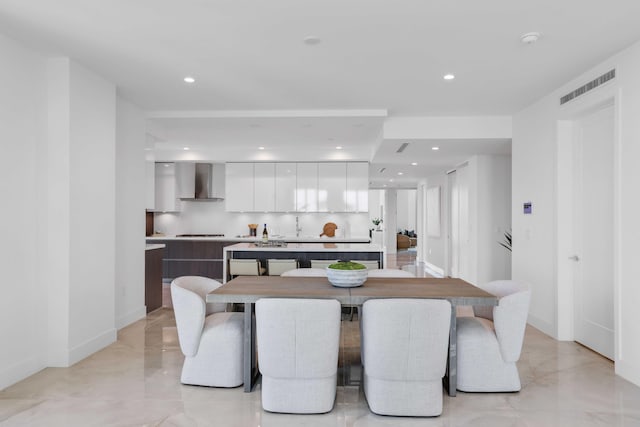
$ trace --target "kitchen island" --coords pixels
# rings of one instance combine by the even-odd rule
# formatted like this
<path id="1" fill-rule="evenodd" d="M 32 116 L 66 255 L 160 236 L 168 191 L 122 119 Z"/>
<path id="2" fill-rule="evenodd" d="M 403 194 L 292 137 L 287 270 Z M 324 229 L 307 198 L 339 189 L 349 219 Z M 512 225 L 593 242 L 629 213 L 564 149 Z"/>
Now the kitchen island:
<path id="1" fill-rule="evenodd" d="M 224 235 L 200 234 L 191 234 L 172 236 L 162 235 L 148 236 L 146 240 L 148 244 L 163 244 L 167 246 L 162 261 L 162 281 L 169 282 L 178 276 L 197 275 L 212 278 L 220 281 L 224 281 L 223 269 L 226 273 L 224 266 L 228 263 L 223 262 L 223 248 L 240 243 L 258 243 L 262 239 L 255 237 L 228 237 Z M 335 243 L 351 243 L 359 245 L 366 245 L 370 242 L 368 237 L 331 238 L 314 236 L 291 236 L 272 240 L 275 242 L 290 243 L 312 242 Z"/>
<path id="2" fill-rule="evenodd" d="M 384 267 L 385 252 L 382 246 L 376 244 L 360 243 L 284 243 L 280 246 L 274 245 L 267 245 L 263 246 L 258 243 L 242 243 L 223 247 L 223 278 L 225 283 L 228 279 L 228 267 L 230 259 L 257 259 L 266 267 L 268 259 L 296 259 L 301 268 L 310 267 L 311 260 L 367 260 L 378 261 L 380 268 Z"/>

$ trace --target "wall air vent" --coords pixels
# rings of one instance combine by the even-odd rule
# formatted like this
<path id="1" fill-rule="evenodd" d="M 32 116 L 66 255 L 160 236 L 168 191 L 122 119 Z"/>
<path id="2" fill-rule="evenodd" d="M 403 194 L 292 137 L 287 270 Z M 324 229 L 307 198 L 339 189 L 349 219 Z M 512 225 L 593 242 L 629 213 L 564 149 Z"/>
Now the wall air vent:
<path id="1" fill-rule="evenodd" d="M 572 100 L 605 83 L 615 78 L 615 74 L 616 70 L 614 68 L 608 72 L 593 80 L 569 93 L 565 95 L 560 98 L 560 106 Z"/>
<path id="2" fill-rule="evenodd" d="M 404 142 L 406 143 L 402 143 L 396 151 L 396 153 L 401 153 L 406 149 L 409 144 L 409 143 Z"/>

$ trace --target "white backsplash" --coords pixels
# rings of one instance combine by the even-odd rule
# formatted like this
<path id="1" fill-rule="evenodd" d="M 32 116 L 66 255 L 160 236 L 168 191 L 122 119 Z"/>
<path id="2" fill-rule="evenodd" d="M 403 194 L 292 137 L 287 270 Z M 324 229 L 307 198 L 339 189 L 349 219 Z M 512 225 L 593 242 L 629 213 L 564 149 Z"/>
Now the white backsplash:
<path id="1" fill-rule="evenodd" d="M 248 224 L 252 223 L 259 224 L 257 232 L 260 237 L 265 222 L 271 234 L 275 235 L 296 236 L 296 216 L 298 216 L 299 224 L 302 229 L 300 236 L 310 236 L 317 237 L 322 233 L 323 225 L 328 222 L 333 222 L 338 226 L 336 237 L 360 238 L 369 237 L 370 222 L 368 213 L 248 213 L 225 212 L 224 201 L 219 202 L 182 202 L 182 211 L 178 213 L 155 213 L 154 230 L 168 235 L 185 234 L 206 234 L 221 233 L 228 237 L 232 237 L 249 234 Z"/>

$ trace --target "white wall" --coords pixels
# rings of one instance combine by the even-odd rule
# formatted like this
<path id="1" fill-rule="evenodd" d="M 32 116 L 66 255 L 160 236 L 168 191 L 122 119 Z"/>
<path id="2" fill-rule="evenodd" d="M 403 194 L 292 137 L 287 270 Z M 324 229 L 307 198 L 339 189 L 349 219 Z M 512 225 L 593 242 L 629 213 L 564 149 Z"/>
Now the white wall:
<path id="1" fill-rule="evenodd" d="M 41 197 L 37 171 L 39 164 L 38 153 L 39 145 L 45 132 L 44 118 L 45 92 L 44 59 L 0 35 L 0 130 L 0 139 L 4 161 L 0 173 L 0 197 L 3 207 L 0 211 L 0 233 L 2 240 L 0 247 L 0 267 L 3 293 L 0 303 L 0 390 L 13 383 L 43 368 L 44 361 L 46 297 L 45 283 L 39 280 L 38 263 L 42 242 L 38 237 L 38 219 Z"/>
<path id="2" fill-rule="evenodd" d="M 477 213 L 478 217 L 477 236 L 478 245 L 477 256 L 477 283 L 481 284 L 494 280 L 511 279 L 511 253 L 499 244 L 504 238 L 504 231 L 511 229 L 511 158 L 507 156 L 476 156 L 477 166 Z"/>
<path id="3" fill-rule="evenodd" d="M 70 213 L 69 256 L 70 275 L 69 290 L 69 336 L 68 359 L 70 365 L 116 340 L 114 317 L 115 238 L 115 86 L 71 60 L 68 68 L 70 87 L 69 193 Z"/>
<path id="4" fill-rule="evenodd" d="M 468 206 L 468 211 L 462 215 L 468 215 L 468 231 L 461 230 L 461 236 L 469 236 L 460 244 L 462 253 L 460 265 L 460 277 L 473 283 L 485 283 L 494 280 L 511 278 L 511 254 L 498 243 L 503 240 L 503 232 L 511 228 L 511 158 L 507 156 L 474 156 L 467 161 L 465 166 L 468 176 L 468 194 L 464 192 L 467 202 L 460 205 Z M 440 211 L 441 223 L 441 233 L 439 237 L 425 236 L 426 263 L 436 271 L 447 271 L 448 265 L 449 203 L 449 193 L 448 176 L 444 174 L 427 177 L 427 188 L 440 187 L 441 191 Z"/>
<path id="5" fill-rule="evenodd" d="M 615 269 L 612 273 L 614 280 L 616 327 L 616 373 L 640 386 L 640 324 L 637 320 L 637 308 L 640 303 L 640 288 L 637 284 L 640 273 L 640 224 L 637 213 L 640 209 L 638 194 L 640 171 L 636 164 L 640 154 L 640 125 L 637 119 L 640 113 L 640 43 L 635 45 L 602 63 L 515 115 L 513 123 L 513 229 L 514 247 L 512 268 L 514 279 L 530 282 L 533 289 L 529 322 L 551 336 L 558 336 L 560 325 L 557 318 L 562 319 L 571 301 L 566 297 L 566 290 L 570 285 L 562 273 L 567 254 L 558 251 L 566 247 L 557 231 L 567 226 L 568 218 L 557 209 L 563 204 L 558 192 L 558 177 L 562 178 L 563 163 L 566 159 L 558 143 L 558 135 L 564 133 L 560 121 L 566 118 L 567 109 L 586 108 L 601 101 L 604 92 L 616 97 L 617 131 L 617 160 L 615 170 L 616 185 L 614 210 L 615 214 L 614 249 Z M 616 67 L 615 80 L 582 96 L 563 107 L 559 107 L 559 97 L 608 71 Z M 522 202 L 533 202 L 533 215 L 522 215 Z M 566 191 L 561 185 L 559 191 Z"/>
<path id="6" fill-rule="evenodd" d="M 145 116 L 141 109 L 119 96 L 116 102 L 116 195 L 115 204 L 116 208 L 115 295 L 115 322 L 118 329 L 146 316 L 145 299 L 145 243 L 143 231 L 145 227 L 144 213 L 145 209 L 146 178 L 145 145 Z"/>
<path id="7" fill-rule="evenodd" d="M 259 224 L 258 233 L 262 232 L 263 224 L 266 223 L 268 228 L 272 230 L 272 234 L 295 236 L 296 220 L 296 213 L 248 213 L 226 212 L 224 202 L 183 202 L 181 213 L 154 213 L 154 229 L 167 235 L 197 233 L 222 233 L 229 237 L 249 234 L 248 224 L 255 223 Z M 337 225 L 336 236 L 341 237 L 355 237 L 368 238 L 369 229 L 371 224 L 368 213 L 298 213 L 299 223 L 302 229 L 301 236 L 311 236 L 318 237 L 322 232 L 324 224 L 328 222 L 333 222 Z"/>

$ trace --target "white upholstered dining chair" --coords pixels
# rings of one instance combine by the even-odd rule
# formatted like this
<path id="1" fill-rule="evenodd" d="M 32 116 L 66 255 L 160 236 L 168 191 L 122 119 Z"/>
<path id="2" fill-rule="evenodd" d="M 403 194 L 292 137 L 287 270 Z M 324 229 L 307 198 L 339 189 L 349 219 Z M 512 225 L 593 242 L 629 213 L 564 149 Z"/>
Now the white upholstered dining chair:
<path id="1" fill-rule="evenodd" d="M 399 416 L 436 416 L 441 414 L 443 402 L 442 379 L 445 373 L 448 349 L 449 330 L 451 315 L 451 304 L 446 300 L 412 299 L 374 299 L 364 302 L 362 309 L 362 358 L 364 374 L 364 392 L 371 411 L 377 414 Z"/>
<path id="2" fill-rule="evenodd" d="M 511 392 L 521 390 L 521 385 L 516 363 L 520 357 L 529 308 L 530 292 L 528 286 L 512 281 L 503 280 L 488 283 L 480 288 L 499 297 L 499 305 L 494 307 L 474 307 L 475 317 L 457 317 L 457 390 L 469 392 Z"/>
<path id="3" fill-rule="evenodd" d="M 243 332 L 244 326 L 243 313 L 217 312 L 207 315 L 208 307 L 203 296 L 217 288 L 220 284 L 214 280 L 199 280 L 204 278 L 183 277 L 174 280 L 171 285 L 171 292 L 180 347 L 185 357 L 181 375 L 181 382 L 185 384 L 220 387 L 237 387 L 243 383 L 242 369 L 243 353 Z"/>
<path id="4" fill-rule="evenodd" d="M 368 271 L 368 277 L 373 278 L 373 277 L 377 278 L 381 277 L 396 278 L 415 278 L 416 276 L 412 273 L 407 271 L 396 269 L 374 269 Z"/>
<path id="5" fill-rule="evenodd" d="M 255 307 L 259 369 L 262 375 L 262 407 L 267 411 L 273 412 L 307 414 L 329 412 L 333 407 L 336 394 L 338 350 L 339 344 L 341 311 L 339 302 L 335 300 L 266 298 L 258 300 Z"/>
<path id="6" fill-rule="evenodd" d="M 323 268 L 299 268 L 297 269 L 290 270 L 281 274 L 281 277 L 327 277 L 326 270 Z"/>

